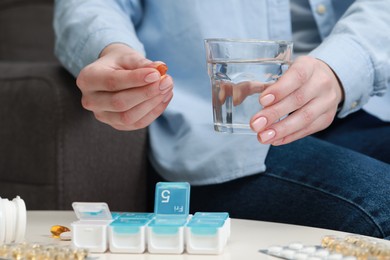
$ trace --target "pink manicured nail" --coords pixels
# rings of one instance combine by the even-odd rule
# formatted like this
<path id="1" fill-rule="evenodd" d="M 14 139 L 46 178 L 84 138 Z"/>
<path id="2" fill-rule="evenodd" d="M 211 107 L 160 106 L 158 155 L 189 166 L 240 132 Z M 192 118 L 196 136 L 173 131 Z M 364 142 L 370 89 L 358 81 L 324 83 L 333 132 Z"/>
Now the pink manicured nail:
<path id="1" fill-rule="evenodd" d="M 162 102 L 165 103 L 166 103 L 170 100 L 173 95 L 173 92 L 170 92 L 166 94 Z"/>
<path id="2" fill-rule="evenodd" d="M 255 132 L 259 132 L 264 128 L 267 123 L 267 119 L 264 117 L 260 117 L 256 119 L 252 122 L 252 128 Z"/>
<path id="3" fill-rule="evenodd" d="M 144 78 L 144 80 L 145 82 L 150 83 L 157 81 L 160 79 L 160 74 L 157 72 L 153 72 L 149 74 Z"/>
<path id="4" fill-rule="evenodd" d="M 266 142 L 274 137 L 276 133 L 275 132 L 274 130 L 268 130 L 260 134 L 260 138 L 263 143 Z"/>
<path id="5" fill-rule="evenodd" d="M 260 103 L 264 106 L 268 106 L 269 105 L 275 100 L 275 96 L 272 94 L 268 94 L 266 95 L 260 99 Z"/>
<path id="6" fill-rule="evenodd" d="M 164 77 L 161 82 L 159 86 L 160 90 L 162 91 L 168 89 L 172 84 L 173 83 L 170 77 Z"/>

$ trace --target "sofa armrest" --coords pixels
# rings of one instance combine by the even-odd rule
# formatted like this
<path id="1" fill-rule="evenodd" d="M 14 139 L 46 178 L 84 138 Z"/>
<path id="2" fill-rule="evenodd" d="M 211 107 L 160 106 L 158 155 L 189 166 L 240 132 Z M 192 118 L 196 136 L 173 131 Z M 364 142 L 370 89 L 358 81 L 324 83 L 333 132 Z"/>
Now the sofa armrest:
<path id="1" fill-rule="evenodd" d="M 146 207 L 147 133 L 145 129 L 131 132 L 121 132 L 97 121 L 92 114 L 81 107 L 80 101 L 81 95 L 75 84 L 75 79 L 57 63 L 46 63 L 0 62 L 0 125 L 0 196 L 11 198 L 19 194 L 25 201 L 28 209 L 71 209 L 72 201 L 106 201 L 112 210 L 143 211 Z"/>

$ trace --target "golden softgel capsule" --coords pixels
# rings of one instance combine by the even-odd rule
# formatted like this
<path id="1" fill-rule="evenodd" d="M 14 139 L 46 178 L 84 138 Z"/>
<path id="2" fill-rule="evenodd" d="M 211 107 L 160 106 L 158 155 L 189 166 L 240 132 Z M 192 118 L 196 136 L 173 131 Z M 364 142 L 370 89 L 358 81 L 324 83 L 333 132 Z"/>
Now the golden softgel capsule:
<path id="1" fill-rule="evenodd" d="M 70 229 L 64 226 L 59 225 L 55 225 L 51 227 L 50 232 L 51 232 L 53 237 L 55 238 L 59 238 L 61 234 L 62 233 L 71 231 L 70 230 Z"/>

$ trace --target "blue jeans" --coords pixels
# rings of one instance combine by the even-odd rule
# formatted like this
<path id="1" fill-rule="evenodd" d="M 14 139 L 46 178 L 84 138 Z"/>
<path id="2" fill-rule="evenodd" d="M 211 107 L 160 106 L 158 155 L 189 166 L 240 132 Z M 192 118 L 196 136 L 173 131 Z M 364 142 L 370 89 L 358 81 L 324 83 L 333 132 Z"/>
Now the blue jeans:
<path id="1" fill-rule="evenodd" d="M 329 129 L 318 134 L 280 147 L 271 147 L 266 162 L 267 168 L 266 172 L 220 184 L 203 186 L 192 186 L 190 207 L 192 213 L 198 211 L 228 211 L 233 218 L 241 218 L 294 224 L 331 229 L 383 238 L 390 239 L 390 124 L 379 121 L 362 111 L 353 116 L 343 120 L 337 120 Z M 150 178 L 152 186 L 157 181 L 165 181 L 155 173 Z M 371 158 L 376 157 L 384 161 Z"/>

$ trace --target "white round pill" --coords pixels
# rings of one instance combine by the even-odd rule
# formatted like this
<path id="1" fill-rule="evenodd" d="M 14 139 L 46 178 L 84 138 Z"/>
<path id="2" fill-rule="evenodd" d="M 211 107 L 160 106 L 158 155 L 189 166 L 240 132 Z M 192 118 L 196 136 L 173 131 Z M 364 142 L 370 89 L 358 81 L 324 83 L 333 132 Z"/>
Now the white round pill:
<path id="1" fill-rule="evenodd" d="M 271 255 L 276 255 L 276 256 L 280 255 L 281 251 L 282 253 L 283 248 L 280 246 L 272 246 L 267 249 L 267 253 Z"/>
<path id="2" fill-rule="evenodd" d="M 323 258 L 328 256 L 329 255 L 329 251 L 325 249 L 321 249 L 317 250 L 314 254 L 314 256 L 320 257 Z"/>
<path id="3" fill-rule="evenodd" d="M 334 253 L 332 254 L 330 254 L 327 259 L 330 260 L 339 260 L 343 259 L 343 255 L 342 254 Z"/>
<path id="4" fill-rule="evenodd" d="M 68 232 L 64 232 L 60 234 L 60 240 L 67 241 L 71 240 L 72 236 L 72 234 L 69 230 Z"/>
<path id="5" fill-rule="evenodd" d="M 309 254 L 311 254 L 315 252 L 317 251 L 315 250 L 317 250 L 315 246 L 307 246 L 303 248 L 299 251 L 301 252 Z"/>
<path id="6" fill-rule="evenodd" d="M 295 256 L 296 251 L 294 250 L 288 249 L 284 249 L 281 253 L 280 255 L 285 258 L 289 259 L 293 259 L 294 254 Z"/>
<path id="7" fill-rule="evenodd" d="M 300 250 L 304 247 L 303 244 L 299 243 L 292 243 L 287 246 L 291 249 L 296 250 Z"/>
<path id="8" fill-rule="evenodd" d="M 295 260 L 307 260 L 309 256 L 308 254 L 299 252 L 295 254 L 293 258 Z"/>

